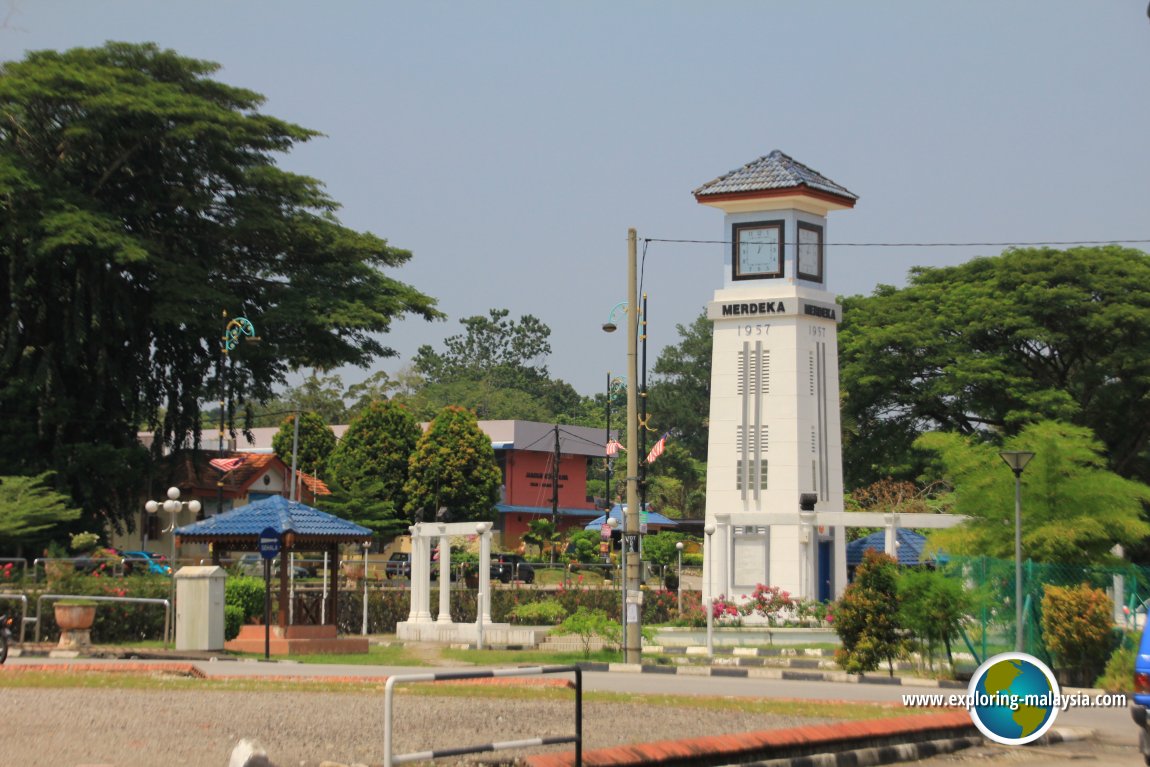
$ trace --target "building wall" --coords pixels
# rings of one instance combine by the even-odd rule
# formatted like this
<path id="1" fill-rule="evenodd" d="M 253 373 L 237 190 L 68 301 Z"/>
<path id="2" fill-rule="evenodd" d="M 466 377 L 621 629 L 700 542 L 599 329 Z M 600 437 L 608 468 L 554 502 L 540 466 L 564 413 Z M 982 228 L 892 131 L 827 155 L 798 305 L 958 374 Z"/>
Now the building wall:
<path id="1" fill-rule="evenodd" d="M 536 506 L 550 508 L 552 504 L 552 464 L 553 454 L 546 452 L 507 450 L 505 475 L 506 503 L 513 505 Z M 561 455 L 559 467 L 559 507 L 594 509 L 594 503 L 587 500 L 586 486 L 587 476 L 587 457 L 580 455 Z"/>

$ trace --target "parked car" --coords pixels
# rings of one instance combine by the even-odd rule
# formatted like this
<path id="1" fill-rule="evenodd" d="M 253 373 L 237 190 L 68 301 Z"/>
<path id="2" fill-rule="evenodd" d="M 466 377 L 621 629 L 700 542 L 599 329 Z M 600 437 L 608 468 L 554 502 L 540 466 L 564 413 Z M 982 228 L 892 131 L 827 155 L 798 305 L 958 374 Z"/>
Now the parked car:
<path id="1" fill-rule="evenodd" d="M 397 578 L 410 578 L 411 574 L 411 568 L 410 553 L 404 552 L 393 552 L 385 564 L 385 575 L 387 579 Z"/>
<path id="2" fill-rule="evenodd" d="M 264 577 L 263 556 L 257 552 L 250 552 L 242 555 L 236 564 L 239 570 L 245 574 L 260 577 Z M 305 568 L 296 564 L 293 568 L 293 577 L 297 579 L 309 577 L 309 571 Z M 272 563 L 272 575 L 278 578 L 280 561 L 278 557 Z"/>
<path id="3" fill-rule="evenodd" d="M 122 551 L 124 562 L 124 573 L 131 574 L 170 575 L 171 569 L 164 555 L 142 550 Z"/>
<path id="4" fill-rule="evenodd" d="M 124 552 L 112 547 L 101 547 L 95 551 L 75 557 L 73 561 L 76 572 L 85 574 L 117 575 L 130 571 L 126 562 L 122 569 L 121 564 L 125 556 Z"/>
<path id="5" fill-rule="evenodd" d="M 535 571 L 532 565 L 527 562 L 524 557 L 516 554 L 492 554 L 490 568 L 492 577 L 505 584 L 510 583 L 513 579 L 529 584 L 535 581 Z"/>
<path id="6" fill-rule="evenodd" d="M 1150 732 L 1147 712 L 1150 705 L 1150 621 L 1147 621 L 1141 637 L 1134 664 L 1133 687 L 1133 697 L 1130 708 L 1133 719 L 1140 728 L 1139 746 L 1145 762 L 1150 765 Z"/>

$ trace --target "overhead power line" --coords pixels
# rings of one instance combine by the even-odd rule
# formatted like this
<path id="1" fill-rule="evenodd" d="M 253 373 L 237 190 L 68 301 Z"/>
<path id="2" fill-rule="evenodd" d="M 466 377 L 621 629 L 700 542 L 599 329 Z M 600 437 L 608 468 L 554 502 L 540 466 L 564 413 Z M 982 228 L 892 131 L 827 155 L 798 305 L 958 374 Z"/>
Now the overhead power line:
<path id="1" fill-rule="evenodd" d="M 1071 240 L 1039 240 L 1032 243 L 822 243 L 826 247 L 992 247 L 1034 247 L 1042 245 L 1144 245 L 1150 243 L 1150 239 L 1073 239 Z M 730 245 L 732 241 L 725 239 L 669 239 L 654 237 L 645 237 L 643 243 L 678 243 L 692 245 Z M 797 243 L 786 243 L 783 245 L 791 247 Z"/>

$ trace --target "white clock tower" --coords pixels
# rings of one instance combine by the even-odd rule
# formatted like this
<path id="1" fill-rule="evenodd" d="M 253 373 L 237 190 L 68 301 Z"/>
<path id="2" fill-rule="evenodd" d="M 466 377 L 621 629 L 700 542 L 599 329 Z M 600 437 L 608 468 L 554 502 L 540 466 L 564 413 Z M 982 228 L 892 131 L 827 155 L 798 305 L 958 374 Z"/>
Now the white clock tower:
<path id="1" fill-rule="evenodd" d="M 844 528 L 817 523 L 824 512 L 843 512 L 843 495 L 837 339 L 841 308 L 827 289 L 826 218 L 830 211 L 853 208 L 857 195 L 777 150 L 694 190 L 697 202 L 723 210 L 726 247 L 723 282 L 706 311 L 714 324 L 709 427 L 706 521 L 715 528 L 708 536 L 703 598 L 749 595 L 757 584 L 777 586 L 799 597 L 823 599 L 835 597 L 847 584 Z"/>

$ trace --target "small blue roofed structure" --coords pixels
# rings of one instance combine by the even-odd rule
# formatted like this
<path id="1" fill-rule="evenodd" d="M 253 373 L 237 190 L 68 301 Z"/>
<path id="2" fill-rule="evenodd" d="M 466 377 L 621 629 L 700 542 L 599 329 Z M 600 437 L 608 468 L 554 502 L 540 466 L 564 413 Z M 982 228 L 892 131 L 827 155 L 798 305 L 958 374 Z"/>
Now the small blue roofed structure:
<path id="1" fill-rule="evenodd" d="M 677 528 L 678 522 L 657 512 L 651 511 L 648 503 L 647 511 L 648 517 L 647 521 L 648 529 L 655 528 Z M 617 530 L 622 530 L 623 516 L 626 511 L 626 504 L 614 504 L 609 513 L 610 518 L 614 519 L 618 524 Z M 601 515 L 586 525 L 584 529 L 598 531 L 608 519 L 608 515 Z"/>
<path id="2" fill-rule="evenodd" d="M 926 537 L 916 531 L 905 528 L 897 528 L 896 533 L 897 562 L 901 566 L 911 566 L 945 560 L 945 557 L 923 556 L 926 545 Z M 849 543 L 846 547 L 847 566 L 852 568 L 862 564 L 866 549 L 872 549 L 885 554 L 885 541 L 886 531 L 881 530 Z"/>
<path id="3" fill-rule="evenodd" d="M 222 551 L 258 551 L 262 532 L 270 528 L 279 538 L 281 564 L 293 552 L 325 552 L 332 573 L 340 573 L 339 545 L 353 543 L 362 545 L 370 542 L 374 534 L 372 530 L 298 502 L 276 495 L 177 529 L 174 534 L 182 541 L 212 544 L 212 562 L 220 565 Z M 273 639 L 267 635 L 268 627 L 243 626 L 239 637 L 225 644 L 226 649 L 255 652 L 269 648 L 276 655 L 309 652 L 356 653 L 368 651 L 367 637 L 337 637 L 339 577 L 331 577 L 330 584 L 321 594 L 325 604 L 318 610 L 295 610 L 289 627 L 289 567 L 280 566 L 278 582 L 278 620 Z M 301 594 L 296 592 L 296 601 L 299 605 Z"/>

